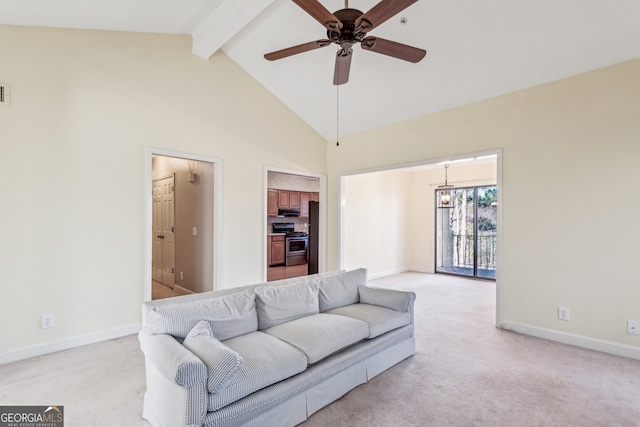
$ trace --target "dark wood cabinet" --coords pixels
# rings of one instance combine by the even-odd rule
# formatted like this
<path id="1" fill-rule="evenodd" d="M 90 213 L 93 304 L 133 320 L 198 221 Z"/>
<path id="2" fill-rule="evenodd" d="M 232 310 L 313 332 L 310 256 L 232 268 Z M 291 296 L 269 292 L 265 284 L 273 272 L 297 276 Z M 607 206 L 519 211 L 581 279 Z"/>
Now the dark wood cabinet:
<path id="1" fill-rule="evenodd" d="M 269 265 L 281 265 L 285 263 L 285 235 L 278 236 L 269 236 L 268 249 L 268 259 Z"/>
<path id="2" fill-rule="evenodd" d="M 268 189 L 268 200 L 267 215 L 270 216 L 274 217 L 278 215 L 278 190 L 276 190 Z"/>

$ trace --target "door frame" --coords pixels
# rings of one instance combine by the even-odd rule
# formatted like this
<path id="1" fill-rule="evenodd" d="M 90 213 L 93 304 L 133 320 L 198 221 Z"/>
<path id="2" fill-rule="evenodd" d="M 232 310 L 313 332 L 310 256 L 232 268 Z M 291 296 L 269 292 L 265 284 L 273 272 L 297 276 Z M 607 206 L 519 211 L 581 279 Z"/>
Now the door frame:
<path id="1" fill-rule="evenodd" d="M 327 201 L 327 177 L 326 175 L 287 169 L 269 166 L 264 166 L 264 206 L 263 253 L 263 259 L 262 263 L 263 269 L 263 281 L 267 282 L 268 264 L 267 256 L 268 236 L 268 176 L 269 172 L 274 172 L 320 179 L 319 180 L 319 199 L 320 203 L 319 216 L 319 220 L 318 257 L 318 273 L 326 272 L 327 217 L 326 213 Z"/>
<path id="2" fill-rule="evenodd" d="M 502 274 L 504 263 L 502 238 L 503 232 L 503 211 L 502 207 L 505 202 L 505 195 L 503 189 L 503 152 L 502 148 L 488 150 L 434 158 L 419 161 L 400 164 L 394 164 L 366 169 L 342 172 L 338 175 L 339 183 L 339 193 L 338 208 L 339 212 L 338 231 L 338 250 L 339 268 L 343 270 L 345 262 L 344 258 L 345 250 L 344 234 L 345 212 L 345 178 L 349 176 L 375 172 L 387 171 L 450 162 L 463 159 L 492 155 L 496 155 L 496 186 L 498 190 L 499 200 L 497 207 L 497 243 L 496 254 L 498 262 L 496 268 L 496 303 L 495 326 L 499 328 L 503 328 L 503 306 L 502 302 L 503 294 L 503 285 Z"/>
<path id="3" fill-rule="evenodd" d="M 213 191 L 213 234 L 212 238 L 213 246 L 213 257 L 211 261 L 213 266 L 213 280 L 211 284 L 211 290 L 216 290 L 222 283 L 223 277 L 223 215 L 223 163 L 222 159 L 195 154 L 146 146 L 145 151 L 145 243 L 144 266 L 144 301 L 150 301 L 152 297 L 152 207 L 152 186 L 153 182 L 152 171 L 152 159 L 154 155 L 206 162 L 214 164 Z"/>

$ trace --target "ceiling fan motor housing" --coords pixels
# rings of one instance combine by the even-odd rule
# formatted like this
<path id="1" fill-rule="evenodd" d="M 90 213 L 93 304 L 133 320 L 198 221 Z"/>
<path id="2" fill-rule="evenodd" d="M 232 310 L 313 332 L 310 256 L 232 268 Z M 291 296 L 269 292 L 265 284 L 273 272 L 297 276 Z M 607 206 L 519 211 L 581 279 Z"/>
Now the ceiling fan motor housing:
<path id="1" fill-rule="evenodd" d="M 338 30 L 331 28 L 327 30 L 327 37 L 333 42 L 339 45 L 344 49 L 347 50 L 357 43 L 362 42 L 366 35 L 366 32 L 356 28 L 356 20 L 362 16 L 363 12 L 356 9 L 347 8 L 336 11 L 333 15 L 342 22 L 342 28 Z"/>

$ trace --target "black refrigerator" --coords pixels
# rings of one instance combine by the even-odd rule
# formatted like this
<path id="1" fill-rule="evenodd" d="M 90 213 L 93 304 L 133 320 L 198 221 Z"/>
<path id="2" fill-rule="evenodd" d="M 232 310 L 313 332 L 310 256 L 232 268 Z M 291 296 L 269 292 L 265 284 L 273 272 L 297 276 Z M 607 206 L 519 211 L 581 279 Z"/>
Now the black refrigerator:
<path id="1" fill-rule="evenodd" d="M 309 228 L 308 235 L 309 233 L 308 248 L 308 273 L 309 275 L 318 273 L 318 252 L 319 230 L 319 202 L 310 201 L 309 204 Z"/>

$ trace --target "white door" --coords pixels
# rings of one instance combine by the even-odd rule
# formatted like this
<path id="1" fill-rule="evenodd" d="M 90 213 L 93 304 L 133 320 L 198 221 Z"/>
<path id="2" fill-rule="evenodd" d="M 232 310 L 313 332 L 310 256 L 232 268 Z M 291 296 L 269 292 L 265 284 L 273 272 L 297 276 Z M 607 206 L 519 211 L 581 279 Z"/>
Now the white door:
<path id="1" fill-rule="evenodd" d="M 175 282 L 175 253 L 174 236 L 175 232 L 174 197 L 174 176 L 153 180 L 153 198 L 152 227 L 153 231 L 152 262 L 152 278 L 156 281 L 172 287 Z"/>

